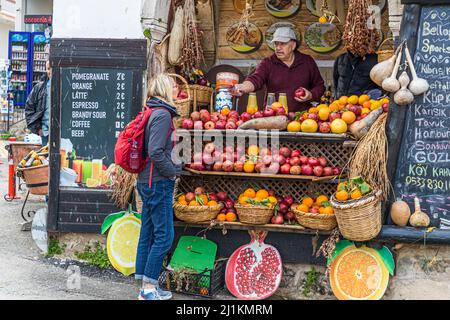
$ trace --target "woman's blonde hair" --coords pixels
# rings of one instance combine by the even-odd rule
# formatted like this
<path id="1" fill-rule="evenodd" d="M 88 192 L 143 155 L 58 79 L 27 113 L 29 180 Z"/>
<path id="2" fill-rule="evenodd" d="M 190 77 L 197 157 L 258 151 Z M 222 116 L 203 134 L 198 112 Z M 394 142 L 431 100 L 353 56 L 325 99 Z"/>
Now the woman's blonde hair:
<path id="1" fill-rule="evenodd" d="M 153 97 L 157 97 L 171 104 L 174 104 L 173 95 L 173 84 L 175 80 L 165 73 L 161 73 L 151 78 L 148 84 L 147 99 Z"/>

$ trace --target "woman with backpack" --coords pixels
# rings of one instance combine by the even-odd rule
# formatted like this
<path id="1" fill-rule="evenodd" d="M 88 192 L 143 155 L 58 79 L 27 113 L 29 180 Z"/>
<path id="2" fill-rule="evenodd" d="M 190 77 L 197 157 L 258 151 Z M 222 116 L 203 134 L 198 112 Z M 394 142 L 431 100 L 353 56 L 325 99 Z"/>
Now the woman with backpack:
<path id="1" fill-rule="evenodd" d="M 171 299 L 172 295 L 170 291 L 165 291 L 159 288 L 158 281 L 161 272 L 163 260 L 170 249 L 174 238 L 173 213 L 172 205 L 175 181 L 182 167 L 174 163 L 171 156 L 173 147 L 172 134 L 174 130 L 172 118 L 178 116 L 174 101 L 178 95 L 179 88 L 174 79 L 166 74 L 158 74 L 149 81 L 146 107 L 153 109 L 145 129 L 145 139 L 144 143 L 145 153 L 150 159 L 143 171 L 139 173 L 137 187 L 143 203 L 140 237 L 137 250 L 135 278 L 143 281 L 139 296 L 139 300 L 166 300 Z"/>

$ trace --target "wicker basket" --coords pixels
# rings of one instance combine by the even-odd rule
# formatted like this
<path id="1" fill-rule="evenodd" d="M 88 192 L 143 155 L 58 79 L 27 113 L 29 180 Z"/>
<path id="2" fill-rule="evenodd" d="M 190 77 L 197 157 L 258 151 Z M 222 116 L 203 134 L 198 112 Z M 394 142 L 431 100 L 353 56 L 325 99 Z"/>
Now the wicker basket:
<path id="1" fill-rule="evenodd" d="M 370 194 L 360 199 L 343 202 L 337 201 L 334 193 L 332 197 L 331 196 L 330 202 L 334 210 L 341 235 L 349 240 L 356 241 L 368 241 L 376 237 L 380 231 L 382 226 L 381 207 L 380 192 L 376 194 Z"/>
<path id="2" fill-rule="evenodd" d="M 181 117 L 176 118 L 173 120 L 175 128 L 180 128 L 183 120 L 183 118 L 188 118 L 190 114 L 191 111 L 190 106 L 191 94 L 188 89 L 187 91 L 188 97 L 184 99 L 180 99 L 175 101 L 175 106 L 176 104 L 177 111 L 180 116 Z M 184 78 L 177 74 L 168 74 L 171 76 L 181 80 L 184 84 L 181 88 L 188 86 L 187 82 Z"/>
<path id="3" fill-rule="evenodd" d="M 208 103 L 212 103 L 213 89 L 209 87 L 205 86 L 197 85 L 192 85 L 186 84 L 181 88 L 187 91 L 190 97 L 190 101 L 192 101 L 193 111 L 198 111 L 197 107 L 197 103 L 205 104 Z"/>
<path id="4" fill-rule="evenodd" d="M 24 143 L 20 142 L 22 143 L 10 143 L 10 146 L 12 154 L 13 160 L 14 168 L 17 168 L 18 165 L 23 158 L 28 155 L 31 151 L 35 151 L 41 148 L 43 146 L 40 144 L 34 144 Z"/>
<path id="5" fill-rule="evenodd" d="M 251 224 L 258 225 L 268 224 L 273 216 L 274 208 L 265 206 L 250 205 L 246 206 L 238 204 L 235 204 L 235 208 L 240 222 L 247 224 Z"/>
<path id="6" fill-rule="evenodd" d="M 335 214 L 316 214 L 304 212 L 296 209 L 296 206 L 292 206 L 292 210 L 295 214 L 297 222 L 301 225 L 308 228 L 318 230 L 327 230 L 325 231 L 333 230 L 337 226 L 337 222 Z"/>
<path id="7" fill-rule="evenodd" d="M 216 206 L 190 206 L 182 205 L 178 203 L 174 203 L 173 207 L 175 216 L 180 220 L 190 223 L 196 223 L 205 222 L 210 220 L 215 219 L 218 214 L 223 207 L 223 204 L 220 203 Z"/>
<path id="8" fill-rule="evenodd" d="M 378 62 L 381 62 L 387 60 L 393 56 L 395 51 L 393 46 L 392 45 L 392 49 L 381 50 L 381 49 L 386 42 L 390 40 L 391 41 L 393 41 L 393 38 L 387 38 L 380 44 L 379 49 L 377 52 L 378 58 Z"/>
<path id="9" fill-rule="evenodd" d="M 49 168 L 48 164 L 47 165 L 43 165 L 26 168 L 18 168 L 18 173 L 23 179 L 26 183 L 26 185 L 30 193 L 36 195 L 47 195 L 48 193 Z"/>

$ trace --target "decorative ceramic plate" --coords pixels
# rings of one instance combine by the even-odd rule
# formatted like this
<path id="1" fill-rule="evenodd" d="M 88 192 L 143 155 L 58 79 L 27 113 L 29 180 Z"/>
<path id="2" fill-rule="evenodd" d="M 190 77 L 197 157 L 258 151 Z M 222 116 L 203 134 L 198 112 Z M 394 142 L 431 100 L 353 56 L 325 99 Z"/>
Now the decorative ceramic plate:
<path id="1" fill-rule="evenodd" d="M 282 27 L 289 27 L 293 29 L 297 37 L 297 39 L 301 44 L 302 37 L 301 33 L 293 23 L 287 22 L 279 22 L 271 25 L 266 31 L 265 35 L 265 39 L 266 43 L 270 49 L 274 50 L 274 45 L 273 47 L 272 41 L 273 35 L 277 28 Z"/>
<path id="2" fill-rule="evenodd" d="M 237 31 L 238 23 L 234 23 L 231 27 L 228 28 L 226 36 L 228 44 L 234 51 L 241 53 L 249 53 L 259 49 L 262 43 L 262 34 L 260 29 L 253 23 L 249 23 L 248 29 L 241 32 Z"/>
<path id="3" fill-rule="evenodd" d="M 322 24 L 320 23 L 313 23 L 307 30 L 305 34 L 305 40 L 309 48 L 314 51 L 320 53 L 327 53 L 331 52 L 339 47 L 342 41 L 342 34 L 335 24 L 327 23 Z"/>
<path id="4" fill-rule="evenodd" d="M 298 12 L 301 6 L 301 4 L 300 0 L 265 0 L 265 5 L 268 12 L 275 17 L 280 18 L 286 18 L 290 17 Z"/>

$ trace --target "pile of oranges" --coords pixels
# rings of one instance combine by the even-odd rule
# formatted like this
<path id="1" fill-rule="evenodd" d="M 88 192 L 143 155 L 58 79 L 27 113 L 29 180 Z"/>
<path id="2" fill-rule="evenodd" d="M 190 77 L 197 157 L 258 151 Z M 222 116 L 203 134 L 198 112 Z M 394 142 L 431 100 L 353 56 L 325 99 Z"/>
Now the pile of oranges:
<path id="1" fill-rule="evenodd" d="M 235 212 L 229 211 L 225 213 L 219 213 L 216 218 L 216 220 L 223 222 L 233 222 L 237 221 L 237 216 Z"/>
<path id="2" fill-rule="evenodd" d="M 320 104 L 311 108 L 305 112 L 298 112 L 294 115 L 288 115 L 291 121 L 286 129 L 290 132 L 303 132 L 312 133 L 316 132 L 327 133 L 344 133 L 348 131 L 348 127 L 356 121 L 364 119 L 369 113 L 381 107 L 386 112 L 389 105 L 389 98 L 382 98 L 379 100 L 370 99 L 368 95 L 363 94 L 362 96 L 353 95 L 349 97 L 343 96 L 329 104 Z"/>
<path id="3" fill-rule="evenodd" d="M 308 213 L 319 214 L 330 214 L 328 215 L 334 214 L 334 211 L 329 202 L 329 200 L 327 196 L 322 194 L 323 195 L 320 195 L 315 198 L 309 196 L 305 196 L 300 203 L 296 206 L 296 210 Z"/>
<path id="4" fill-rule="evenodd" d="M 338 201 L 343 202 L 352 200 L 356 200 L 361 198 L 372 191 L 372 189 L 360 176 L 355 178 L 351 178 L 350 180 L 342 182 L 338 184 L 337 189 L 335 196 Z"/>
<path id="5" fill-rule="evenodd" d="M 241 205 L 247 206 L 252 205 L 261 205 L 269 207 L 273 207 L 277 204 L 277 200 L 275 196 L 270 194 L 268 190 L 262 189 L 256 191 L 252 188 L 249 188 L 239 195 L 238 202 Z"/>
<path id="6" fill-rule="evenodd" d="M 189 193 L 178 195 L 177 198 L 177 202 L 182 205 L 189 206 L 208 206 L 212 207 L 218 205 L 217 201 L 212 199 L 211 200 L 207 193 L 201 193 L 197 194 L 193 192 L 187 192 Z"/>

